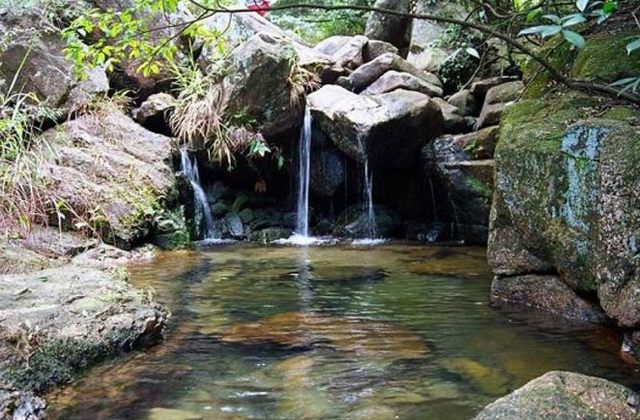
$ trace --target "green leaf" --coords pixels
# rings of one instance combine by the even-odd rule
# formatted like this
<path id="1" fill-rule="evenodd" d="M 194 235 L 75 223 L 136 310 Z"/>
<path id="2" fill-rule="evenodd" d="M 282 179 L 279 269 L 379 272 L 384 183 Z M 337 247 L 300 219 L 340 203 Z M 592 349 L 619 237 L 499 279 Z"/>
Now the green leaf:
<path id="1" fill-rule="evenodd" d="M 556 35 L 562 31 L 562 27 L 558 25 L 546 26 L 548 25 L 543 25 L 543 28 L 540 34 L 543 38 L 552 36 Z"/>
<path id="2" fill-rule="evenodd" d="M 609 15 L 616 11 L 618 9 L 618 5 L 617 2 L 610 1 L 606 1 L 608 2 L 603 3 L 602 9 L 603 13 Z"/>
<path id="3" fill-rule="evenodd" d="M 542 9 L 538 8 L 539 9 L 535 9 L 528 13 L 525 20 L 526 23 L 530 23 L 531 22 L 538 16 L 542 13 Z"/>
<path id="4" fill-rule="evenodd" d="M 559 24 L 561 23 L 561 18 L 556 15 L 552 14 L 546 14 L 548 15 L 543 15 L 542 18 L 546 19 L 554 23 Z"/>
<path id="5" fill-rule="evenodd" d="M 480 59 L 480 56 L 478 52 L 475 48 L 470 47 L 466 47 L 468 48 L 465 48 L 465 52 L 470 55 L 478 59 Z"/>
<path id="6" fill-rule="evenodd" d="M 589 0 L 577 0 L 576 3 L 577 8 L 582 12 L 586 10 Z"/>
<path id="7" fill-rule="evenodd" d="M 579 13 L 580 14 L 574 14 L 566 16 L 561 19 L 565 22 L 561 25 L 564 27 L 568 27 L 585 22 L 587 19 L 583 14 Z"/>
<path id="8" fill-rule="evenodd" d="M 634 41 L 626 45 L 627 54 L 629 54 L 629 55 L 634 51 L 638 49 L 640 49 L 640 37 Z"/>
<path id="9" fill-rule="evenodd" d="M 562 30 L 562 34 L 565 39 L 569 42 L 574 45 L 579 49 L 583 49 L 585 46 L 585 39 L 579 34 L 575 32 L 568 30 Z"/>

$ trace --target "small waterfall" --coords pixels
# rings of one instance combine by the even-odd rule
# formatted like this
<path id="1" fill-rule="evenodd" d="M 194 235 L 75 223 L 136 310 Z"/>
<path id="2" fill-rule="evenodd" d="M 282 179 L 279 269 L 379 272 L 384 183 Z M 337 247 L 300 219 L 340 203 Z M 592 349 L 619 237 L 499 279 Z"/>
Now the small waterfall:
<path id="1" fill-rule="evenodd" d="M 362 217 L 364 219 L 365 227 L 365 237 L 357 240 L 353 241 L 353 245 L 376 245 L 385 242 L 385 240 L 379 237 L 378 229 L 376 219 L 375 209 L 373 201 L 373 175 L 370 171 L 367 151 L 361 139 L 359 140 L 360 149 L 363 155 L 363 167 L 364 195 L 363 199 L 364 207 Z"/>
<path id="2" fill-rule="evenodd" d="M 373 174 L 369 175 L 369 166 L 367 157 L 365 154 L 364 163 L 364 174 L 365 196 L 365 205 L 366 227 L 366 232 L 367 236 L 366 239 L 378 239 L 378 232 L 376 220 L 375 210 L 373 202 Z"/>
<path id="3" fill-rule="evenodd" d="M 206 230 L 204 236 L 205 239 L 213 239 L 215 238 L 213 217 L 212 212 L 205 193 L 200 183 L 200 177 L 196 159 L 192 159 L 189 155 L 188 151 L 184 147 L 180 149 L 181 159 L 181 170 L 188 178 L 194 190 L 194 198 L 196 209 L 202 212 L 202 216 L 204 219 Z"/>
<path id="4" fill-rule="evenodd" d="M 306 106 L 303 126 L 300 137 L 299 146 L 299 168 L 298 179 L 299 183 L 298 192 L 297 219 L 296 234 L 303 238 L 309 238 L 309 222 L 308 218 L 309 202 L 310 162 L 312 129 L 312 119 L 310 111 Z"/>

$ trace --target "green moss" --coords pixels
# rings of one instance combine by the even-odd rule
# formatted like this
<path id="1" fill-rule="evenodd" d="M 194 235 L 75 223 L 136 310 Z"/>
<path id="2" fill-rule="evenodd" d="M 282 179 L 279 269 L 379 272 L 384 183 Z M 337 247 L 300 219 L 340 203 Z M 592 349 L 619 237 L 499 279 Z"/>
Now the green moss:
<path id="1" fill-rule="evenodd" d="M 526 88 L 523 94 L 523 99 L 536 99 L 541 97 L 547 92 L 550 83 L 553 79 L 549 72 L 543 70 L 541 65 L 531 58 L 524 67 L 524 78 Z M 571 48 L 571 44 L 567 43 L 560 37 L 555 37 L 550 41 L 541 49 L 540 54 L 547 59 L 554 68 L 563 72 L 570 70 L 570 66 L 576 55 L 575 50 Z"/>
<path id="2" fill-rule="evenodd" d="M 603 118 L 621 121 L 631 120 L 636 119 L 640 119 L 640 113 L 636 110 L 626 107 L 618 106 L 612 108 L 603 114 L 602 117 Z"/>
<path id="3" fill-rule="evenodd" d="M 487 199 L 491 198 L 493 193 L 491 188 L 477 178 L 469 175 L 466 179 L 467 185 L 479 196 Z"/>
<path id="4" fill-rule="evenodd" d="M 624 33 L 615 35 L 607 34 L 598 35 L 588 39 L 585 48 L 581 50 L 575 60 L 571 74 L 573 78 L 584 80 L 595 80 L 608 83 L 627 77 L 637 76 L 640 72 L 640 54 L 635 53 L 630 55 L 626 53 L 626 46 L 637 33 Z"/>

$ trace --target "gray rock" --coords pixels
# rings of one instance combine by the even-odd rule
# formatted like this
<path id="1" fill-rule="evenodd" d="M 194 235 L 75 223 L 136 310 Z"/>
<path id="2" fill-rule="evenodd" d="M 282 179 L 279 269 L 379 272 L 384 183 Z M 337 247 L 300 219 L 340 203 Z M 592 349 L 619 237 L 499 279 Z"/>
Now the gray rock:
<path id="1" fill-rule="evenodd" d="M 512 420 L 531 419 L 548 420 L 571 419 L 608 420 L 638 420 L 638 408 L 640 404 L 640 396 L 622 385 L 599 378 L 591 377 L 575 373 L 553 371 L 533 380 L 521 388 L 487 406 L 474 420 Z"/>
<path id="2" fill-rule="evenodd" d="M 344 186 L 346 174 L 346 157 L 336 149 L 332 149 L 326 150 L 318 150 L 313 152 L 311 158 L 310 187 L 312 193 L 319 196 L 328 198 L 333 197 L 340 188 Z"/>
<path id="3" fill-rule="evenodd" d="M 443 92 L 442 88 L 426 81 L 409 73 L 404 73 L 391 70 L 383 75 L 362 93 L 366 95 L 374 95 L 386 93 L 399 89 L 414 91 L 426 94 L 431 97 L 438 97 L 442 96 Z"/>
<path id="4" fill-rule="evenodd" d="M 59 109 L 65 115 L 75 111 L 84 111 L 90 104 L 96 94 L 107 93 L 109 86 L 105 72 L 98 68 L 87 71 L 87 79 L 83 81 L 76 81 L 74 65 L 65 57 L 63 50 L 66 46 L 65 42 L 56 34 L 43 32 L 34 37 L 33 33 L 28 30 L 24 30 L 12 37 L 8 45 L 4 48 L 0 57 L 0 77 L 8 81 L 3 88 L 8 89 L 15 78 L 15 85 L 12 92 L 33 93 L 39 100 L 40 104 Z"/>
<path id="5" fill-rule="evenodd" d="M 238 214 L 234 212 L 230 212 L 225 216 L 224 221 L 226 231 L 231 237 L 236 238 L 241 238 L 245 236 L 243 222 L 241 218 Z"/>
<path id="6" fill-rule="evenodd" d="M 160 125 L 166 125 L 167 112 L 175 106 L 177 100 L 167 93 L 160 93 L 149 96 L 133 114 L 134 119 L 142 125 L 148 128 Z"/>
<path id="7" fill-rule="evenodd" d="M 356 36 L 351 38 L 338 49 L 335 53 L 331 55 L 331 61 L 343 68 L 356 69 L 364 63 L 363 50 L 369 39 L 364 36 Z"/>
<path id="8" fill-rule="evenodd" d="M 499 85 L 511 82 L 517 81 L 519 77 L 513 76 L 498 76 L 490 78 L 481 80 L 472 83 L 470 90 L 471 94 L 475 96 L 477 100 L 482 101 L 490 89 Z"/>
<path id="9" fill-rule="evenodd" d="M 328 56 L 332 56 L 351 41 L 353 37 L 349 36 L 337 35 L 325 39 L 317 44 L 314 49 Z"/>
<path id="10" fill-rule="evenodd" d="M 512 104 L 519 97 L 525 87 L 521 81 L 515 81 L 506 83 L 493 87 L 487 92 L 483 107 L 477 122 L 477 128 L 481 128 L 498 124 L 505 109 Z"/>
<path id="11" fill-rule="evenodd" d="M 302 115 L 303 92 L 294 91 L 287 81 L 291 73 L 296 53 L 286 39 L 261 33 L 256 35 L 230 53 L 229 59 L 230 65 L 230 72 L 223 82 L 223 89 L 225 93 L 224 108 L 228 115 L 234 115 L 240 112 L 247 117 L 256 120 L 261 126 L 261 132 L 267 137 L 281 133 L 301 125 Z"/>
<path id="12" fill-rule="evenodd" d="M 477 104 L 475 98 L 471 93 L 470 89 L 465 89 L 456 93 L 449 98 L 447 102 L 461 110 L 462 114 L 465 116 L 471 116 L 476 115 L 477 109 Z"/>
<path id="13" fill-rule="evenodd" d="M 639 182 L 637 174 L 640 152 L 640 136 L 627 122 L 592 117 L 591 110 L 598 102 L 587 96 L 570 94 L 553 101 L 533 100 L 519 102 L 508 109 L 502 120 L 500 136 L 496 151 L 496 190 L 489 257 L 491 264 L 502 272 L 523 272 L 530 258 L 516 259 L 512 265 L 506 256 L 497 251 L 503 245 L 520 241 L 512 253 L 519 254 L 524 250 L 552 266 L 566 285 L 578 292 L 597 293 L 601 305 L 608 316 L 624 327 L 637 331 L 640 321 L 640 303 L 636 292 L 640 287 L 640 261 L 637 257 Z"/>
<path id="14" fill-rule="evenodd" d="M 128 283 L 102 270 L 81 267 L 74 264 L 26 274 L 0 276 L 0 350 L 1 360 L 0 381 L 18 389 L 40 392 L 54 386 L 70 382 L 78 371 L 103 359 L 133 348 L 160 340 L 168 314 L 161 307 L 149 301 L 147 295 L 132 289 Z M 27 362 L 20 350 L 12 342 L 13 337 L 37 334 L 38 346 L 34 349 Z"/>
<path id="15" fill-rule="evenodd" d="M 539 275 L 531 274 L 522 276 L 506 277 L 496 277 L 492 283 L 491 298 L 494 303 L 507 302 L 547 311 L 561 317 L 574 321 L 601 323 L 606 321 L 606 316 L 599 306 L 581 298 L 556 275 Z"/>
<path id="16" fill-rule="evenodd" d="M 440 195 L 448 198 L 448 202 L 443 204 L 451 207 L 447 214 L 449 218 L 447 222 L 454 225 L 457 232 L 452 232 L 451 236 L 469 243 L 484 244 L 487 240 L 491 199 L 493 192 L 493 167 L 494 163 L 489 152 L 492 148 L 492 138 L 496 135 L 481 130 L 481 132 L 455 136 L 441 136 L 423 148 L 423 161 L 428 175 L 434 182 L 434 186 Z"/>
<path id="17" fill-rule="evenodd" d="M 374 12 L 369 18 L 366 25 L 365 34 L 369 39 L 384 41 L 389 43 L 399 48 L 408 45 L 408 35 L 411 25 L 411 17 L 397 16 Z M 392 10 L 407 13 L 411 10 L 411 0 L 377 0 L 375 4 L 375 8 Z"/>
<path id="18" fill-rule="evenodd" d="M 370 232 L 366 211 L 361 205 L 357 205 L 348 208 L 340 215 L 336 221 L 333 233 L 334 236 L 344 238 L 364 238 L 368 236 Z M 389 209 L 381 206 L 375 206 L 375 219 L 377 231 L 379 236 L 388 238 L 393 236 L 402 225 L 402 221 L 399 216 Z"/>
<path id="19" fill-rule="evenodd" d="M 364 47 L 363 53 L 363 57 L 365 62 L 369 62 L 386 53 L 399 54 L 399 49 L 390 43 L 378 40 L 372 40 L 370 39 Z"/>
<path id="20" fill-rule="evenodd" d="M 442 88 L 441 82 L 435 75 L 419 70 L 397 55 L 390 53 L 386 53 L 361 66 L 348 77 L 348 85 L 350 89 L 356 92 L 360 92 L 376 81 L 383 75 L 389 71 L 393 70 L 400 72 L 408 73 L 425 81 L 437 87 Z"/>
<path id="21" fill-rule="evenodd" d="M 343 153 L 355 160 L 363 161 L 364 147 L 372 165 L 382 165 L 388 167 L 399 167 L 406 166 L 416 158 L 416 154 L 427 141 L 442 132 L 443 122 L 439 107 L 427 96 L 421 93 L 399 90 L 386 94 L 374 96 L 357 95 L 337 86 L 328 85 L 308 96 L 308 103 L 317 126 L 322 130 Z"/>
<path id="22" fill-rule="evenodd" d="M 148 131 L 120 112 L 114 109 L 99 114 L 81 117 L 63 124 L 44 133 L 48 146 L 56 153 L 42 151 L 47 158 L 39 163 L 39 173 L 45 174 L 49 183 L 48 192 L 76 212 L 69 212 L 63 221 L 65 228 L 74 229 L 79 228 L 77 215 L 88 215 L 94 211 L 93 217 L 100 218 L 104 241 L 129 249 L 134 242 L 148 236 L 153 222 L 146 213 L 155 211 L 165 202 L 170 202 L 176 196 L 175 181 L 172 165 L 172 146 L 170 138 Z M 58 219 L 54 217 L 53 223 L 57 223 Z"/>
<path id="23" fill-rule="evenodd" d="M 464 118 L 462 111 L 441 98 L 434 98 L 434 102 L 440 107 L 444 120 L 444 125 L 445 133 L 450 134 L 457 134 L 467 132 L 467 124 Z"/>
<path id="24" fill-rule="evenodd" d="M 0 418 L 14 420 L 40 420 L 45 418 L 46 402 L 32 393 L 27 391 L 20 391 L 14 388 L 8 387 L 4 387 L 0 384 Z"/>
<path id="25" fill-rule="evenodd" d="M 407 60 L 418 69 L 431 72 L 437 72 L 451 52 L 439 47 L 434 46 L 434 41 L 438 40 L 444 33 L 446 25 L 426 20 L 415 19 L 413 23 L 411 34 L 411 40 Z M 466 14 L 463 7 L 451 2 L 434 2 L 427 0 L 419 0 L 416 9 L 416 13 L 456 17 L 457 18 L 464 18 Z"/>

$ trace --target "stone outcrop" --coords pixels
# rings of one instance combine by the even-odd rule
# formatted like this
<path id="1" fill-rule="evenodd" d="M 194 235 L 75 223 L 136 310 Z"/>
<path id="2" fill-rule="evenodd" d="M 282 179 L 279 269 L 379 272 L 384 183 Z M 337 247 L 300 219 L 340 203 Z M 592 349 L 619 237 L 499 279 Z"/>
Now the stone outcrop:
<path id="1" fill-rule="evenodd" d="M 427 175 L 433 179 L 439 196 L 445 198 L 443 205 L 448 208 L 446 221 L 455 226 L 455 231 L 449 234 L 452 238 L 461 239 L 468 243 L 482 244 L 487 242 L 489 217 L 493 187 L 493 155 L 498 133 L 497 127 L 492 127 L 474 133 L 454 136 L 449 135 L 438 138 L 423 148 L 423 160 Z"/>
<path id="2" fill-rule="evenodd" d="M 308 104 L 318 128 L 322 130 L 341 151 L 354 160 L 362 162 L 365 152 L 372 164 L 394 167 L 402 167 L 414 161 L 419 150 L 428 140 L 442 133 L 443 122 L 439 107 L 426 95 L 416 92 L 400 90 L 381 95 L 371 96 L 357 95 L 337 86 L 326 86 L 308 97 Z"/>
<path id="3" fill-rule="evenodd" d="M 553 371 L 533 380 L 521 388 L 487 406 L 474 420 L 510 420 L 533 419 L 546 420 L 569 419 L 633 420 L 639 417 L 640 396 L 631 390 L 621 385 L 602 379 L 574 373 Z"/>
<path id="4" fill-rule="evenodd" d="M 409 52 L 407 59 L 413 65 L 421 70 L 432 72 L 436 72 L 445 61 L 452 51 L 436 46 L 434 41 L 437 41 L 445 32 L 446 26 L 436 22 L 416 19 L 413 23 L 411 33 L 411 38 Z M 417 3 L 416 13 L 421 14 L 441 15 L 444 16 L 465 19 L 466 13 L 462 7 L 452 2 L 434 2 L 427 0 L 419 0 Z"/>
<path id="5" fill-rule="evenodd" d="M 399 48 L 405 47 L 408 43 L 408 36 L 411 25 L 411 17 L 398 16 L 374 12 L 369 18 L 366 25 L 365 35 L 371 39 L 385 41 Z M 374 7 L 381 9 L 387 9 L 405 13 L 409 13 L 411 9 L 411 0 L 377 0 Z"/>
<path id="6" fill-rule="evenodd" d="M 524 86 L 521 81 L 507 82 L 509 83 L 500 84 L 490 88 L 487 92 L 481 112 L 477 122 L 477 128 L 481 128 L 499 124 L 501 116 L 505 109 L 516 101 L 521 94 Z"/>
<path id="7" fill-rule="evenodd" d="M 391 53 L 386 53 L 365 64 L 360 67 L 340 83 L 344 87 L 356 92 L 360 92 L 368 87 L 386 73 L 393 70 L 398 72 L 410 74 L 432 85 L 432 90 L 438 89 L 442 90 L 442 85 L 436 75 L 422 71 L 416 68 L 401 57 Z"/>
<path id="8" fill-rule="evenodd" d="M 34 231 L 34 236 L 18 240 L 2 241 L 0 245 L 0 259 L 12 253 L 37 255 L 42 263 L 38 266 L 12 265 L 12 274 L 0 276 L 0 418 L 37 420 L 45 418 L 46 402 L 38 395 L 52 387 L 68 383 L 81 371 L 107 358 L 135 348 L 147 346 L 161 339 L 169 313 L 152 301 L 147 294 L 133 289 L 123 278 L 123 265 L 133 258 L 133 254 L 67 233 L 44 228 Z"/>
<path id="9" fill-rule="evenodd" d="M 575 291 L 596 294 L 604 312 L 621 326 L 630 329 L 640 329 L 640 302 L 637 292 L 640 288 L 640 271 L 637 244 L 638 240 L 640 189 L 638 170 L 640 159 L 640 132 L 629 122 L 637 112 L 622 112 L 614 109 L 598 118 L 591 117 L 590 109 L 598 103 L 595 99 L 575 94 L 567 95 L 554 101 L 530 100 L 517 103 L 507 110 L 502 123 L 496 155 L 495 191 L 489 245 L 490 262 L 499 276 L 510 276 L 535 273 L 553 268 L 565 284 Z"/>
<path id="10" fill-rule="evenodd" d="M 71 229 L 86 229 L 93 225 L 107 242 L 127 249 L 148 235 L 153 227 L 153 216 L 176 198 L 174 175 L 172 165 L 172 144 L 170 138 L 146 130 L 117 109 L 109 108 L 65 123 L 44 133 L 47 145 L 43 153 L 47 158 L 40 163 L 39 175 L 48 182 L 48 193 L 61 203 L 60 209 L 65 215 L 64 220 L 53 215 L 52 222 L 60 223 Z"/>
<path id="11" fill-rule="evenodd" d="M 244 42 L 229 55 L 230 73 L 223 81 L 224 103 L 223 108 L 228 115 L 242 114 L 244 118 L 255 120 L 261 125 L 261 132 L 267 137 L 300 126 L 302 119 L 303 92 L 297 90 L 289 81 L 295 65 L 297 54 L 286 39 L 261 33 Z"/>
<path id="12" fill-rule="evenodd" d="M 409 73 L 393 71 L 387 72 L 365 90 L 362 94 L 369 95 L 376 95 L 390 92 L 399 89 L 414 91 L 422 93 L 431 97 L 441 97 L 443 93 L 442 87 L 431 83 L 421 78 Z"/>

